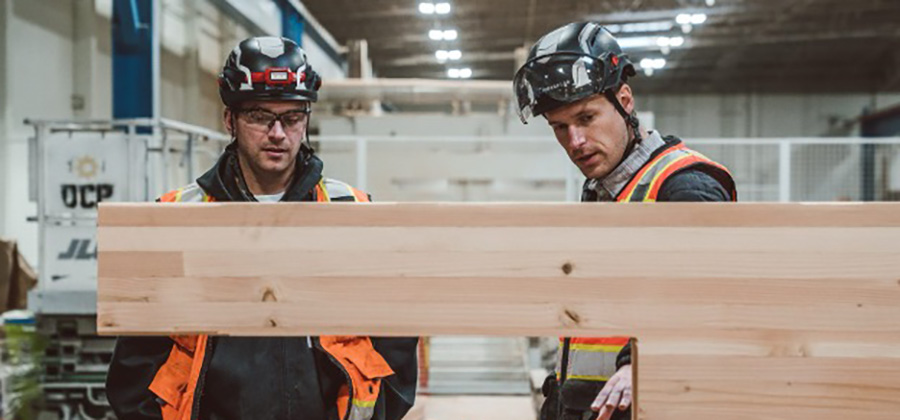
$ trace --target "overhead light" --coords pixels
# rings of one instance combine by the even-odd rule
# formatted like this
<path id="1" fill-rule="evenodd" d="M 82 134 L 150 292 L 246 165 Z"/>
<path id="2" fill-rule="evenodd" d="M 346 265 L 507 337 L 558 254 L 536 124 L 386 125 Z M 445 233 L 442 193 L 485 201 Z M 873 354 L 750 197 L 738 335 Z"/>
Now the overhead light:
<path id="1" fill-rule="evenodd" d="M 453 79 L 461 78 L 466 79 L 471 78 L 472 74 L 472 70 L 469 68 L 451 68 L 447 70 L 447 74 L 449 78 L 455 78 Z"/>
<path id="2" fill-rule="evenodd" d="M 681 26 L 682 32 L 685 34 L 687 34 L 691 32 L 693 27 L 691 24 L 685 24 Z"/>
<path id="3" fill-rule="evenodd" d="M 704 13 L 699 13 L 693 14 L 683 13 L 676 16 L 675 22 L 680 25 L 686 25 L 690 24 L 695 25 L 703 24 L 707 19 L 707 15 Z"/>
<path id="4" fill-rule="evenodd" d="M 680 36 L 674 37 L 670 37 L 662 36 L 657 38 L 657 45 L 661 47 L 678 47 L 684 44 L 684 38 Z"/>
<path id="5" fill-rule="evenodd" d="M 628 33 L 653 32 L 663 32 L 671 30 L 674 25 L 669 19 L 664 21 L 642 22 L 622 24 L 621 28 L 621 32 Z"/>
<path id="6" fill-rule="evenodd" d="M 645 75 L 649 77 L 653 75 L 655 71 L 664 68 L 666 64 L 666 60 L 662 58 L 650 59 L 652 58 L 645 58 L 640 61 L 640 65 L 643 70 Z"/>
<path id="7" fill-rule="evenodd" d="M 444 37 L 444 32 L 440 30 L 435 29 L 431 29 L 428 34 L 430 39 L 435 40 L 442 40 Z"/>
<path id="8" fill-rule="evenodd" d="M 658 58 L 654 59 L 650 58 L 645 58 L 640 61 L 640 66 L 645 69 L 650 68 L 648 69 L 658 70 L 664 68 L 666 64 L 666 60 L 663 58 Z"/>
<path id="9" fill-rule="evenodd" d="M 706 0 L 706 2 L 705 2 L 708 7 L 712 7 L 714 6 L 716 1 L 714 0 Z"/>
<path id="10" fill-rule="evenodd" d="M 443 32 L 443 39 L 448 40 L 453 40 L 457 39 L 459 33 L 455 30 L 446 30 L 444 31 Z"/>
<path id="11" fill-rule="evenodd" d="M 435 55 L 436 59 L 440 61 L 445 61 L 447 60 L 449 55 L 448 51 L 444 50 L 436 50 Z"/>
<path id="12" fill-rule="evenodd" d="M 447 57 L 451 60 L 457 60 L 461 59 L 461 51 L 459 50 L 450 50 L 452 51 L 448 51 Z"/>
<path id="13" fill-rule="evenodd" d="M 625 49 L 632 48 L 642 48 L 651 47 L 657 44 L 657 37 L 626 37 L 624 38 L 619 38 L 618 42 L 621 48 Z"/>
<path id="14" fill-rule="evenodd" d="M 451 7 L 450 3 L 446 2 L 441 2 L 434 5 L 434 12 L 438 14 L 446 14 L 450 13 L 451 9 Z"/>
<path id="15" fill-rule="evenodd" d="M 436 10 L 436 5 L 430 2 L 422 2 L 421 4 L 420 2 L 418 8 L 420 13 L 425 14 L 434 14 Z"/>

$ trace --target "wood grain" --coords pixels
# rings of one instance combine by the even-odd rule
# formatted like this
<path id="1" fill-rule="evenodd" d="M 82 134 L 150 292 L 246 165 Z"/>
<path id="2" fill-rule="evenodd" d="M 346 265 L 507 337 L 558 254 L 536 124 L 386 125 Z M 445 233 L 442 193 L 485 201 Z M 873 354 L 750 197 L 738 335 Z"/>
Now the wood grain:
<path id="1" fill-rule="evenodd" d="M 325 334 L 406 335 L 454 334 L 579 336 L 632 335 L 640 339 L 640 418 L 653 420 L 724 419 L 896 419 L 900 409 L 900 205 L 896 204 L 509 204 L 112 204 L 100 204 L 98 326 L 100 333 L 148 335 L 195 333 L 256 336 Z"/>

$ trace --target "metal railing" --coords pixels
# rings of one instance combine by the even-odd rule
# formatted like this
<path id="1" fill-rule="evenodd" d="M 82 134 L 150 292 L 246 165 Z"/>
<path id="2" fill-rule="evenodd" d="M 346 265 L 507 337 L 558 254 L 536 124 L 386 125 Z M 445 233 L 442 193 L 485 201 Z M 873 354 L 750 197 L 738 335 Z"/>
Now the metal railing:
<path id="1" fill-rule="evenodd" d="M 543 201 L 578 201 L 583 178 L 552 137 L 490 137 L 321 136 L 312 138 L 326 165 L 326 174 L 355 184 L 382 201 Z M 687 145 L 728 167 L 736 180 L 741 201 L 871 201 L 900 199 L 900 137 L 885 138 L 726 138 L 686 140 Z"/>

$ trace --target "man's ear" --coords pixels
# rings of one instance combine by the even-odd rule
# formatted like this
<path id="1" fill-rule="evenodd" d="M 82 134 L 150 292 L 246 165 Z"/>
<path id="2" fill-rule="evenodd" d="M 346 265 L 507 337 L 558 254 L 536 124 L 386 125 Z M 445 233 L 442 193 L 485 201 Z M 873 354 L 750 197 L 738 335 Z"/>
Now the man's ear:
<path id="1" fill-rule="evenodd" d="M 223 112 L 223 122 L 227 132 L 233 137 L 235 136 L 234 132 L 233 121 L 233 117 L 234 115 L 232 111 L 229 107 L 226 107 Z"/>
<path id="2" fill-rule="evenodd" d="M 616 95 L 619 101 L 626 113 L 630 114 L 634 111 L 635 107 L 633 93 L 629 85 L 624 82 Z"/>

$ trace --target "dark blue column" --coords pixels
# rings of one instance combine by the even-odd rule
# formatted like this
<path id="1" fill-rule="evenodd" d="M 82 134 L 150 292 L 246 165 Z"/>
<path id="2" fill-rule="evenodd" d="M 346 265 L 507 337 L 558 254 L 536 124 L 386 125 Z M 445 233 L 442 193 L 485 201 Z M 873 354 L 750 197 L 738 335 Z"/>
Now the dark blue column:
<path id="1" fill-rule="evenodd" d="M 277 0 L 277 3 L 281 11 L 282 17 L 282 36 L 292 40 L 302 47 L 302 36 L 304 32 L 304 20 L 300 13 L 292 6 L 288 0 Z"/>
<path id="2" fill-rule="evenodd" d="M 159 65 L 153 61 L 153 2 L 158 0 L 113 0 L 112 42 L 113 118 L 119 119 L 128 118 L 153 118 L 154 104 L 154 65 Z"/>

